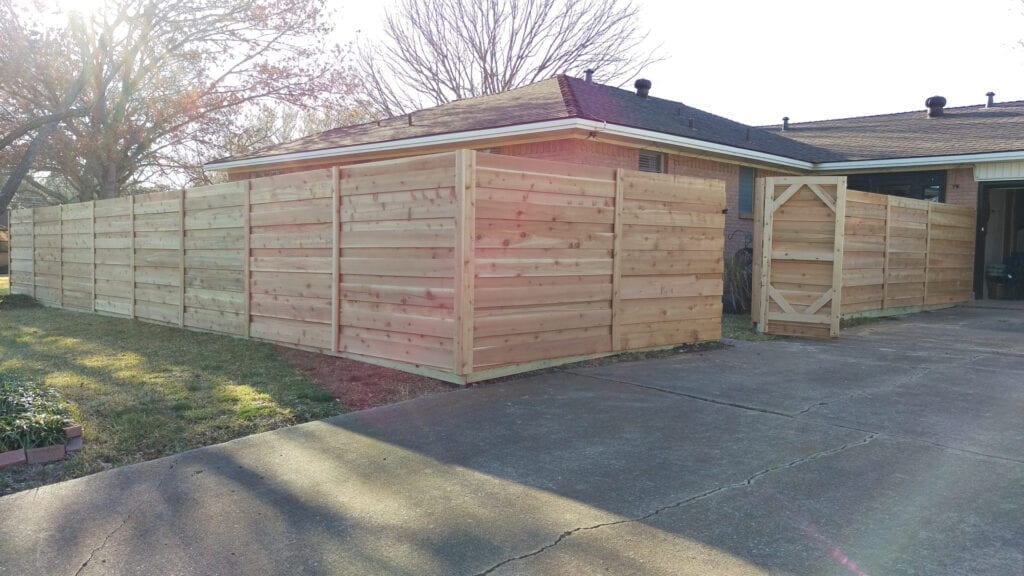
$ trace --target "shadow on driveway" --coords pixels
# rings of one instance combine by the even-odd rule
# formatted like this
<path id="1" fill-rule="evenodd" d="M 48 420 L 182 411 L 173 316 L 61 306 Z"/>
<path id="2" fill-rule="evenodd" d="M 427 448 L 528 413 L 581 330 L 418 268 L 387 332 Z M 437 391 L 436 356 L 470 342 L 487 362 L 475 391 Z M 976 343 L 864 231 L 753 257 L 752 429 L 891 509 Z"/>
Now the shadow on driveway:
<path id="1" fill-rule="evenodd" d="M 861 326 L 837 342 L 778 341 L 650 361 L 552 373 L 430 397 L 263 434 L 0 499 L 0 574 L 560 574 L 1016 574 L 1024 570 L 1024 515 L 1024 462 L 1019 415 L 1024 407 L 1021 340 L 1024 319 L 996 311 L 959 309 Z"/>

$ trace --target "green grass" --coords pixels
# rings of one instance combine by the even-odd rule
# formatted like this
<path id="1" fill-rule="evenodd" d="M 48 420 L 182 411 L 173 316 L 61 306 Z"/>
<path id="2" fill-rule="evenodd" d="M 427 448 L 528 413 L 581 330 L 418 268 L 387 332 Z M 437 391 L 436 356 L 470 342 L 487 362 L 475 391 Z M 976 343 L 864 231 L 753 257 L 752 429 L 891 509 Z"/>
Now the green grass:
<path id="1" fill-rule="evenodd" d="M 754 341 L 765 341 L 774 340 L 778 337 L 770 335 L 758 333 L 752 329 L 750 315 L 723 314 L 722 321 L 722 337 L 739 340 Z"/>
<path id="2" fill-rule="evenodd" d="M 22 466 L 0 472 L 0 494 L 93 473 L 103 469 L 156 458 L 258 432 L 341 413 L 346 410 L 326 392 L 286 364 L 269 345 L 223 336 L 199 333 L 139 322 L 45 308 L 0 309 L 0 371 L 22 379 L 36 381 L 57 390 L 70 404 L 74 420 L 85 427 L 85 448 L 65 461 L 43 466 Z"/>

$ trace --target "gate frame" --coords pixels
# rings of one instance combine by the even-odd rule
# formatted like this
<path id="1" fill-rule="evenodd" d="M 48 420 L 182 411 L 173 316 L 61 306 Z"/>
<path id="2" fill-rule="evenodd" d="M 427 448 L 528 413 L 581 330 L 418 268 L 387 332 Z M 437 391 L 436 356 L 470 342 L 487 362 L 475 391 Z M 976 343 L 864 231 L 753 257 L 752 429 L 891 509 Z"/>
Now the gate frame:
<path id="1" fill-rule="evenodd" d="M 757 179 L 755 189 L 754 260 L 752 278 L 756 279 L 752 287 L 752 321 L 759 333 L 765 333 L 768 320 L 770 296 L 769 284 L 773 259 L 772 249 L 774 214 L 781 207 L 800 189 L 807 187 L 818 196 L 827 207 L 831 208 L 835 219 L 834 223 L 832 287 L 804 312 L 812 314 L 831 302 L 829 322 L 829 336 L 838 338 L 841 316 L 843 265 L 847 180 L 845 176 L 814 176 L 809 177 L 771 177 Z M 820 189 L 820 185 L 836 186 L 836 198 L 834 202 Z M 774 198 L 776 185 L 790 185 L 789 189 L 778 198 Z"/>

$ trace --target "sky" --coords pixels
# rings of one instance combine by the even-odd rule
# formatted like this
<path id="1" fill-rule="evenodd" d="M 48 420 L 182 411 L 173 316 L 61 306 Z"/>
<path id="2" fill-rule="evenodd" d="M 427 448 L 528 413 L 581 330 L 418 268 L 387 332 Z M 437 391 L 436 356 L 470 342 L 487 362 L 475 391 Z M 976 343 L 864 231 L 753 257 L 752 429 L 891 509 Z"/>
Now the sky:
<path id="1" fill-rule="evenodd" d="M 786 115 L 794 122 L 919 110 L 923 111 L 925 98 L 936 95 L 946 96 L 949 106 L 982 105 L 989 90 L 995 92 L 997 101 L 1024 100 L 1024 0 L 775 0 L 753 1 L 634 0 L 641 12 L 642 24 L 650 29 L 649 44 L 666 58 L 641 73 L 653 83 L 651 95 L 678 101 L 750 125 L 777 124 Z M 338 11 L 337 34 L 340 41 L 375 38 L 384 10 L 394 1 L 327 0 Z"/>

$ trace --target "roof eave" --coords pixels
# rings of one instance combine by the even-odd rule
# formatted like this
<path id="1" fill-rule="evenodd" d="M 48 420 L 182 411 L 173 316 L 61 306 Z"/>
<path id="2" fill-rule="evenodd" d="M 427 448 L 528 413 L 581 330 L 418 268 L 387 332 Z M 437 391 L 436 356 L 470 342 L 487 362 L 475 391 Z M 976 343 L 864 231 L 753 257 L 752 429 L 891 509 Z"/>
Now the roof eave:
<path id="1" fill-rule="evenodd" d="M 812 170 L 814 165 L 810 162 L 767 153 L 690 138 L 580 118 L 568 118 L 502 127 L 450 133 L 372 143 L 235 160 L 215 161 L 204 165 L 205 169 L 218 171 L 261 167 L 285 163 L 300 162 L 369 153 L 466 143 L 497 138 L 532 135 L 576 129 L 602 134 L 641 139 L 661 144 L 797 169 Z"/>
<path id="2" fill-rule="evenodd" d="M 922 167 L 934 167 L 951 165 L 1014 161 L 1024 160 L 1024 151 L 1009 151 L 1005 152 L 997 152 L 898 158 L 828 162 L 814 163 L 813 171 L 827 171 L 832 172 L 858 170 L 891 169 Z"/>

